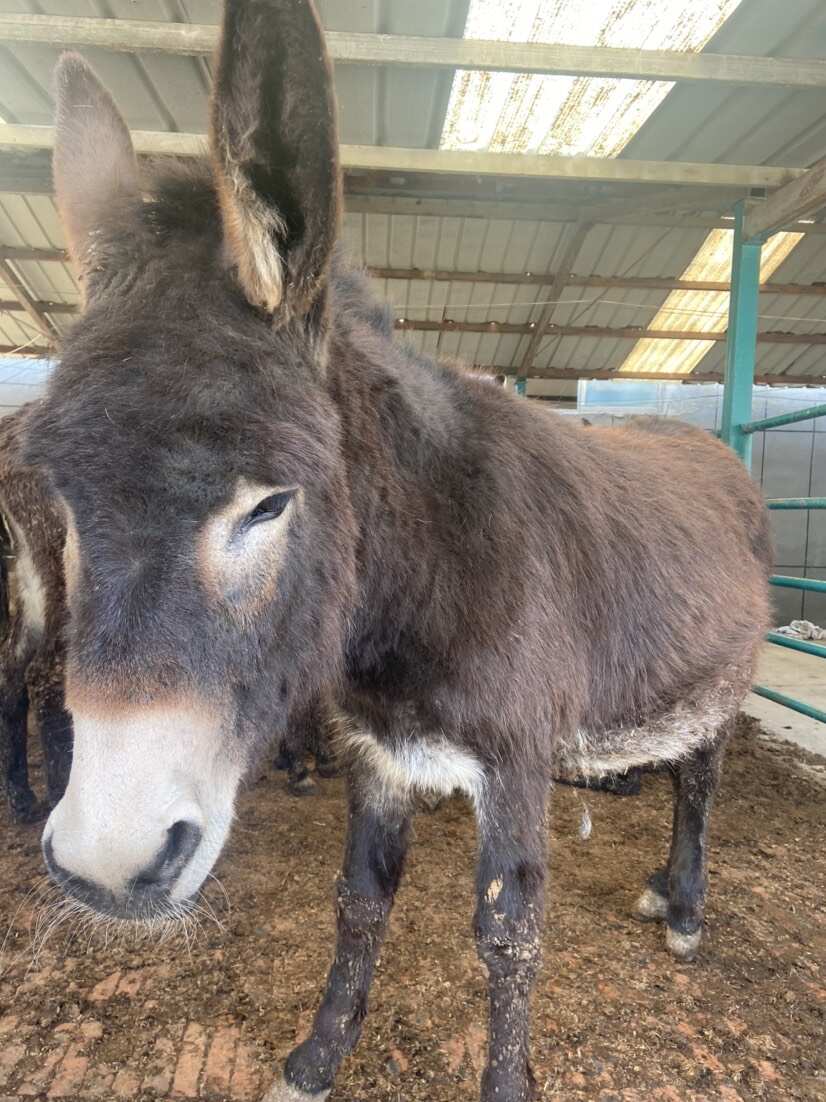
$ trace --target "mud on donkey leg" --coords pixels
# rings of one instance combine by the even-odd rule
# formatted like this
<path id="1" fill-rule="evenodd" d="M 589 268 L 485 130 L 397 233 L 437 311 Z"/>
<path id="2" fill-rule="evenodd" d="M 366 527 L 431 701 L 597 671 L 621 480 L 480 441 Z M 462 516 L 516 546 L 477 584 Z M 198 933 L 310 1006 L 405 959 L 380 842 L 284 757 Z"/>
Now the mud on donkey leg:
<path id="1" fill-rule="evenodd" d="M 308 1039 L 298 1046 L 286 1060 L 283 1078 L 266 1097 L 267 1102 L 307 1102 L 326 1098 L 341 1062 L 355 1048 L 367 1010 L 368 993 L 395 894 L 401 878 L 408 844 L 410 820 L 406 806 L 375 808 L 351 780 L 348 831 L 343 872 L 337 888 L 337 937 L 334 961 L 328 977 L 326 990 Z"/>
<path id="2" fill-rule="evenodd" d="M 701 942 L 707 885 L 707 847 L 710 815 L 714 796 L 718 783 L 728 728 L 720 732 L 716 742 L 699 748 L 683 761 L 675 764 L 671 770 L 674 793 L 674 809 L 671 847 L 667 867 L 653 873 L 637 903 L 637 913 L 642 919 L 666 921 L 666 942 L 669 949 L 679 959 L 690 961 L 695 957 Z"/>
<path id="3" fill-rule="evenodd" d="M 512 792 L 505 781 L 480 813 L 481 846 L 477 878 L 477 902 L 475 932 L 478 954 L 488 970 L 490 1001 L 489 1059 L 482 1080 L 481 1102 L 532 1102 L 538 1095 L 530 1058 L 530 996 L 540 964 L 547 855 L 546 784 L 524 784 L 524 777 Z"/>

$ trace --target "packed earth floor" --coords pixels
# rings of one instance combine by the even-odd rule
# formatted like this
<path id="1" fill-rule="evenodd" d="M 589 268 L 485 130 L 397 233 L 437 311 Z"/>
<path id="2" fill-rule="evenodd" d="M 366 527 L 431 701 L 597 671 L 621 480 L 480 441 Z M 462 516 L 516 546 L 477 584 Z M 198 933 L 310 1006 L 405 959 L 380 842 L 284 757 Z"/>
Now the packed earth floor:
<path id="1" fill-rule="evenodd" d="M 664 776 L 646 776 L 640 797 L 622 798 L 557 786 L 553 800 L 549 908 L 542 969 L 534 1001 L 534 1057 L 543 1101 L 826 1100 L 826 763 L 788 745 L 764 742 L 753 722 L 744 719 L 731 746 L 714 820 L 706 939 L 695 964 L 677 964 L 665 951 L 663 928 L 634 919 L 633 904 L 647 876 L 662 860 L 670 829 L 670 785 Z M 0 1102 L 37 1099 L 257 1102 L 286 1053 L 307 1031 L 330 958 L 333 935 L 332 897 L 344 826 L 343 781 L 321 781 L 317 796 L 298 800 L 286 794 L 283 776 L 273 771 L 245 791 L 230 845 L 217 868 L 227 896 L 213 883 L 207 897 L 222 929 L 208 918 L 187 944 L 178 939 L 121 944 L 58 927 L 32 957 L 41 869 L 38 826 L 4 826 L 0 866 Z M 373 989 L 371 1009 L 358 1050 L 345 1066 L 329 1102 L 459 1102 L 476 1099 L 485 1043 L 486 987 L 470 934 L 475 836 L 471 810 L 458 799 L 417 817 L 414 848 Z M 579 829 L 585 803 L 594 826 L 585 842 Z"/>

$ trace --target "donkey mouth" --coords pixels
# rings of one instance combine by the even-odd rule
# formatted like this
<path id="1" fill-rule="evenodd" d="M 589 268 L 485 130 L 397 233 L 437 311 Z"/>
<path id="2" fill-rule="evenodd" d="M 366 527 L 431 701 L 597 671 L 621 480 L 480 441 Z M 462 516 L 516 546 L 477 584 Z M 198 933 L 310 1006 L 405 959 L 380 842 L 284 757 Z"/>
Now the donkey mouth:
<path id="1" fill-rule="evenodd" d="M 174 921 L 184 919 L 195 906 L 195 899 L 173 897 L 172 891 L 174 883 L 147 880 L 142 874 L 127 880 L 121 892 L 116 892 L 87 878 L 71 872 L 63 867 L 56 859 L 51 837 L 43 839 L 42 850 L 45 864 L 50 878 L 70 899 L 80 904 L 82 908 L 104 918 L 114 918 L 138 925 L 154 923 L 160 920 Z"/>

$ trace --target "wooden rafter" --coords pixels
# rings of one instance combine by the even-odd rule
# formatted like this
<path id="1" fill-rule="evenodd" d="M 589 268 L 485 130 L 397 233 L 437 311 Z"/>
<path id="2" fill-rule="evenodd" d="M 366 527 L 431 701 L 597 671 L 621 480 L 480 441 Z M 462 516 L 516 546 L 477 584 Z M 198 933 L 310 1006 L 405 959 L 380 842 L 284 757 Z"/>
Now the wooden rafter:
<path id="1" fill-rule="evenodd" d="M 58 341 L 58 333 L 38 302 L 31 296 L 24 282 L 20 279 L 10 261 L 0 258 L 0 276 L 12 294 L 19 308 L 27 314 L 35 326 L 49 341 L 54 342 Z"/>
<path id="2" fill-rule="evenodd" d="M 391 280 L 534 286 L 546 285 L 555 278 L 547 273 L 526 272 L 522 273 L 479 271 L 462 271 L 446 269 L 411 269 L 371 266 L 366 271 L 376 279 Z M 581 288 L 680 291 L 716 291 L 729 293 L 730 283 L 721 281 L 689 280 L 665 277 L 591 276 L 572 274 L 565 281 L 564 286 Z M 826 297 L 826 284 L 767 283 L 760 286 L 761 293 L 792 296 Z"/>
<path id="3" fill-rule="evenodd" d="M 371 277 L 383 280 L 446 282 L 524 286 L 544 286 L 554 282 L 556 275 L 544 272 L 508 272 L 368 266 L 366 270 Z M 675 277 L 650 277 L 583 275 L 571 273 L 565 282 L 566 287 L 598 289 L 622 289 L 646 291 L 711 291 L 727 293 L 730 289 L 728 281 L 688 280 Z M 64 250 L 56 248 L 40 248 L 0 245 L 0 258 L 15 261 L 50 262 L 67 262 L 68 256 Z M 759 289 L 763 294 L 799 297 L 826 297 L 826 282 L 810 284 L 802 283 L 763 283 Z M 74 308 L 65 303 L 39 302 L 39 307 L 50 313 L 69 312 Z M 0 303 L 0 309 L 15 309 L 14 304 Z"/>
<path id="4" fill-rule="evenodd" d="M 787 226 L 790 222 L 798 220 L 819 212 L 826 207 L 826 159 L 810 169 L 802 176 L 776 191 L 764 201 L 754 203 L 747 212 L 744 227 L 744 237 L 748 239 L 765 236 Z"/>
<path id="5" fill-rule="evenodd" d="M 587 237 L 593 226 L 589 223 L 582 223 L 569 230 L 568 240 L 564 248 L 557 273 L 551 277 L 547 301 L 542 307 L 538 320 L 534 323 L 520 367 L 519 374 L 523 378 L 527 377 L 533 365 L 542 342 L 545 338 L 556 307 Z"/>
<path id="6" fill-rule="evenodd" d="M 448 196 L 430 193 L 410 187 L 421 178 L 409 175 L 392 195 L 364 186 L 372 180 L 369 174 L 344 172 L 345 207 L 348 213 L 413 216 L 477 218 L 490 220 L 527 221 L 568 224 L 585 220 L 610 225 L 708 230 L 716 228 L 732 228 L 733 219 L 695 201 L 700 191 L 687 186 L 678 190 L 686 194 L 686 204 L 679 210 L 674 202 L 666 209 L 651 212 L 642 202 L 629 210 L 629 204 L 597 202 L 581 196 L 574 202 L 539 194 L 528 197 L 486 198 L 479 190 L 479 180 L 468 176 L 457 178 L 454 183 L 461 181 L 462 191 Z M 0 148 L 0 194 L 52 194 L 52 178 L 48 150 L 6 149 Z M 786 229 L 813 235 L 826 235 L 826 223 L 789 223 Z M 716 207 L 721 196 L 718 190 L 702 189 Z M 519 183 L 513 178 L 506 183 Z"/>
<path id="7" fill-rule="evenodd" d="M 647 339 L 665 341 L 699 341 L 722 342 L 726 340 L 726 332 L 709 332 L 694 330 L 652 330 L 634 326 L 619 327 L 556 325 L 541 319 L 537 322 L 513 323 L 491 320 L 468 322 L 444 318 L 438 320 L 397 317 L 393 327 L 401 331 L 450 332 L 503 335 L 530 336 L 535 342 L 550 337 L 579 337 L 605 339 Z M 803 333 L 766 331 L 758 334 L 758 342 L 767 344 L 826 345 L 826 333 Z M 28 298 L 28 304 L 38 317 L 50 314 L 75 314 L 77 307 L 73 304 Z M 0 300 L 0 312 L 29 311 L 20 297 L 13 300 Z M 520 373 L 528 375 L 527 354 Z M 556 299 L 552 286 L 550 297 Z M 56 335 L 52 329 L 49 335 Z M 0 265 L 8 263 L 0 260 Z"/>
<path id="8" fill-rule="evenodd" d="M 619 374 L 615 371 L 601 370 L 575 370 L 544 368 L 531 370 L 530 378 L 561 381 L 576 381 L 580 379 L 641 380 L 664 382 L 684 382 L 688 383 L 707 382 L 722 383 L 722 375 L 714 373 L 693 372 L 688 374 L 641 372 L 631 372 Z M 757 385 L 779 386 L 826 387 L 826 376 L 773 374 L 758 376 L 754 380 Z M 0 345 L 0 355 L 14 355 L 27 358 L 47 359 L 53 357 L 53 349 L 43 346 L 28 346 L 21 348 L 10 345 Z M 489 365 L 478 365 L 491 373 L 513 375 L 514 368 Z"/>
<path id="9" fill-rule="evenodd" d="M 35 261 L 39 262 L 50 261 L 67 261 L 67 253 L 61 249 L 51 249 L 0 245 L 0 259 L 15 261 Z"/>
<path id="10" fill-rule="evenodd" d="M 542 337 L 563 337 L 621 340 L 695 341 L 726 342 L 727 336 L 725 332 L 708 332 L 693 330 L 654 330 L 631 326 L 616 327 L 564 325 L 547 325 L 543 331 L 534 323 L 523 324 L 492 321 L 460 322 L 449 319 L 438 320 L 398 318 L 395 323 L 397 329 L 432 332 L 461 332 L 498 335 L 523 335 L 540 333 Z M 766 331 L 758 334 L 758 343 L 769 344 L 826 345 L 826 333 L 807 334 L 786 332 Z"/>
<path id="11" fill-rule="evenodd" d="M 386 146 L 342 145 L 340 149 L 341 164 L 345 170 L 356 171 L 528 179 L 547 181 L 588 181 L 606 183 L 651 184 L 722 189 L 780 188 L 803 175 L 806 170 L 774 166 L 710 164 L 670 161 L 650 161 L 584 156 L 560 156 L 402 148 Z M 137 153 L 144 155 L 194 157 L 204 155 L 207 137 L 203 134 L 137 130 L 132 132 L 132 140 Z M 54 142 L 54 127 L 0 124 L 0 147 L 17 150 L 50 150 Z"/>
<path id="12" fill-rule="evenodd" d="M 348 64 L 576 75 L 660 81 L 708 82 L 753 87 L 795 87 L 826 88 L 826 61 L 810 58 L 782 58 L 597 47 L 587 47 L 328 31 L 326 37 L 332 59 L 338 64 Z M 157 52 L 181 55 L 205 55 L 214 52 L 220 29 L 213 25 L 4 13 L 0 18 L 0 41 L 41 43 L 62 47 L 93 47 L 126 52 Z"/>

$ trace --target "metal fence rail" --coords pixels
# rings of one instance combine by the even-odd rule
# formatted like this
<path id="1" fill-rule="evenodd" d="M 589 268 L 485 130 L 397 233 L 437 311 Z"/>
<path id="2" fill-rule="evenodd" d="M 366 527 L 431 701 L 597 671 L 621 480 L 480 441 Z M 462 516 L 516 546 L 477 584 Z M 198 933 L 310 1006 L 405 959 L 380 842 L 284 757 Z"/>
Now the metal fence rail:
<path id="1" fill-rule="evenodd" d="M 760 685 L 753 687 L 753 693 L 821 722 L 826 723 L 826 712 L 806 703 Z"/>
<path id="2" fill-rule="evenodd" d="M 782 575 L 772 575 L 769 580 L 772 585 L 779 587 L 790 588 L 808 591 L 826 593 L 826 581 L 814 579 L 803 579 L 795 577 Z"/>
<path id="3" fill-rule="evenodd" d="M 795 498 L 775 499 L 767 499 L 766 504 L 769 510 L 789 510 L 826 509 L 826 497 L 799 497 Z"/>
<path id="4" fill-rule="evenodd" d="M 826 414 L 826 404 L 820 404 L 784 414 L 744 423 L 740 427 L 741 433 L 750 434 L 813 419 Z"/>
<path id="5" fill-rule="evenodd" d="M 758 316 L 760 265 L 763 236 L 748 238 L 745 231 L 745 208 L 741 201 L 735 208 L 735 216 L 722 426 L 720 438 L 734 449 L 748 467 L 751 462 L 751 441 L 754 433 L 826 416 L 826 404 L 819 404 L 797 411 L 757 420 L 752 420 L 752 407 Z M 761 685 L 753 686 L 754 693 L 826 724 L 826 712 Z M 767 639 L 770 643 L 826 659 L 826 646 L 769 631 Z M 770 510 L 805 510 L 826 509 L 826 497 L 798 497 L 771 500 L 766 503 Z M 769 579 L 773 586 L 826 593 L 826 581 L 775 575 Z"/>

